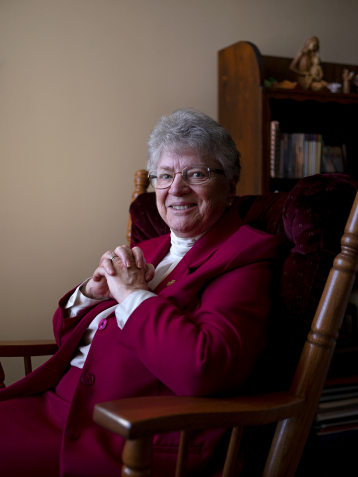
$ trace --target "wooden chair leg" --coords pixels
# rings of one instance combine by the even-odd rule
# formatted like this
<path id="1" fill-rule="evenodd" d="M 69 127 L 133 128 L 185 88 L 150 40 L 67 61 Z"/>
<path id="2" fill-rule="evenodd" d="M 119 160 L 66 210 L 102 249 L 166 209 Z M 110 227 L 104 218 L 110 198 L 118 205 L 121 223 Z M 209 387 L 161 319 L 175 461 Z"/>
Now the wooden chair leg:
<path id="1" fill-rule="evenodd" d="M 4 382 L 5 378 L 4 370 L 3 369 L 1 363 L 0 364 L 0 389 L 1 389 L 6 387 Z"/>
<path id="2" fill-rule="evenodd" d="M 27 375 L 32 372 L 32 369 L 31 356 L 24 356 L 24 360 L 25 374 Z M 1 389 L 6 387 L 4 382 L 5 378 L 5 374 L 1 364 L 0 362 L 0 389 Z"/>
<path id="3" fill-rule="evenodd" d="M 24 356 L 25 376 L 31 373 L 32 371 L 32 367 L 31 356 Z"/>
<path id="4" fill-rule="evenodd" d="M 243 427 L 234 427 L 232 430 L 230 441 L 223 471 L 223 477 L 233 477 L 233 472 L 235 468 L 235 461 L 236 461 L 240 445 L 243 431 Z"/>
<path id="5" fill-rule="evenodd" d="M 185 476 L 185 472 L 187 459 L 187 453 L 189 445 L 190 433 L 189 431 L 182 431 L 181 434 L 179 447 L 178 452 L 177 466 L 176 467 L 175 477 L 183 477 Z"/>
<path id="6" fill-rule="evenodd" d="M 123 464 L 121 476 L 123 477 L 150 477 L 151 473 L 152 453 L 152 442 L 150 437 L 138 439 L 127 440 L 124 447 L 122 455 Z"/>

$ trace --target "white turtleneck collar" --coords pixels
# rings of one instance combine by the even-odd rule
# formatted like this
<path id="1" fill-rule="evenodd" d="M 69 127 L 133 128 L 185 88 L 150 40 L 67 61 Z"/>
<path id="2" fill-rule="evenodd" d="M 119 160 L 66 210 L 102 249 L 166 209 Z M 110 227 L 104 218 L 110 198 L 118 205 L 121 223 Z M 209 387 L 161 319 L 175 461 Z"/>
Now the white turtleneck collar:
<path id="1" fill-rule="evenodd" d="M 182 258 L 192 247 L 195 243 L 205 232 L 196 236 L 192 237 L 186 238 L 177 237 L 173 231 L 171 229 L 171 243 L 170 254 L 171 254 L 177 258 Z"/>
<path id="2" fill-rule="evenodd" d="M 171 229 L 171 246 L 169 251 L 157 267 L 155 272 L 155 276 L 152 281 L 148 284 L 151 290 L 154 290 L 159 283 L 166 278 L 169 274 L 176 266 L 188 251 L 192 248 L 195 243 L 205 232 L 196 236 L 188 238 L 183 238 L 177 237 Z"/>

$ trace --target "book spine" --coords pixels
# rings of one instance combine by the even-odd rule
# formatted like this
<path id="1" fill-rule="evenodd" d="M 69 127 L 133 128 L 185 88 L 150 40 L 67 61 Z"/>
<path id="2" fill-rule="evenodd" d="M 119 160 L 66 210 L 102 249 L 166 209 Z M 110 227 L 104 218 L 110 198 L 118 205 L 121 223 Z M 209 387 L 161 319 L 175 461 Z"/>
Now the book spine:
<path id="1" fill-rule="evenodd" d="M 292 143 L 291 162 L 291 174 L 290 178 L 296 178 L 297 176 L 297 133 L 293 133 L 291 136 Z"/>
<path id="2" fill-rule="evenodd" d="M 288 177 L 288 156 L 289 144 L 288 146 L 289 138 L 289 134 L 287 133 L 283 133 L 282 146 L 282 163 L 283 177 L 286 178 Z"/>
<path id="3" fill-rule="evenodd" d="M 315 134 L 312 134 L 310 140 L 310 146 L 311 150 L 310 159 L 310 175 L 314 175 L 315 174 L 316 160 L 316 139 Z"/>
<path id="4" fill-rule="evenodd" d="M 292 136 L 291 134 L 287 134 L 287 176 L 285 177 L 292 178 L 293 176 L 293 162 L 292 143 Z"/>
<path id="5" fill-rule="evenodd" d="M 285 177 L 284 164 L 284 135 L 281 131 L 280 138 L 280 161 L 279 176 L 280 178 L 284 178 Z"/>
<path id="6" fill-rule="evenodd" d="M 322 137 L 319 133 L 317 136 L 316 151 L 316 162 L 315 173 L 318 174 L 321 172 L 321 165 L 322 147 Z"/>
<path id="7" fill-rule="evenodd" d="M 299 150 L 300 160 L 298 174 L 298 178 L 303 178 L 304 176 L 304 145 L 305 135 L 302 133 L 300 133 L 299 136 Z"/>
<path id="8" fill-rule="evenodd" d="M 271 126 L 270 149 L 270 173 L 272 178 L 280 177 L 280 129 L 278 121 L 271 121 Z"/>
<path id="9" fill-rule="evenodd" d="M 307 177 L 309 174 L 309 135 L 307 134 L 305 134 L 304 145 L 304 168 L 303 177 Z"/>

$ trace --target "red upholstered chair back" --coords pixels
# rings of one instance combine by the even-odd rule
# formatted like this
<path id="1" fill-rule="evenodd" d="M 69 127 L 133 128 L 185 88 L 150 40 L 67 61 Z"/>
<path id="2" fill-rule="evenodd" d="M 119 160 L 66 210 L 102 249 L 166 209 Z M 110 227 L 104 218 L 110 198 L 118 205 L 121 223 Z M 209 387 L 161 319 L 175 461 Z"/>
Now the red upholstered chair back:
<path id="1" fill-rule="evenodd" d="M 340 241 L 356 192 L 356 186 L 348 176 L 340 174 L 324 174 L 311 176 L 300 180 L 290 192 L 270 193 L 258 196 L 241 196 L 233 203 L 244 223 L 277 236 L 283 246 L 282 267 L 280 271 L 277 310 L 272 320 L 273 333 L 275 337 L 266 353 L 270 358 L 265 355 L 262 360 L 265 364 L 265 372 L 261 371 L 261 375 L 267 378 L 263 385 L 266 389 L 268 381 L 275 387 L 288 386 L 292 377 L 287 368 L 294 369 L 308 332 L 334 258 L 340 251 Z M 132 223 L 131 236 L 131 245 L 169 232 L 168 227 L 159 216 L 155 203 L 155 193 L 146 193 L 139 196 L 132 204 L 130 210 Z M 280 340 L 280 356 L 275 356 L 276 340 Z M 282 341 L 284 339 L 286 351 L 284 361 L 282 357 Z M 276 371 L 267 373 L 268 365 Z M 282 378 L 287 375 L 287 382 Z"/>

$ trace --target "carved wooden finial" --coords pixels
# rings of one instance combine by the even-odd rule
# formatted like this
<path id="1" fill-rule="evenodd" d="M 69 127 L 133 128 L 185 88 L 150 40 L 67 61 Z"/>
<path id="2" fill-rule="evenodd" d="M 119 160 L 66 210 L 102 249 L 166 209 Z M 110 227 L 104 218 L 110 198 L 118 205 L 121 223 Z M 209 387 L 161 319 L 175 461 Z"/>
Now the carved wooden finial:
<path id="1" fill-rule="evenodd" d="M 135 188 L 133 193 L 132 196 L 131 202 L 132 202 L 140 195 L 146 192 L 149 185 L 148 171 L 141 169 L 143 170 L 139 170 L 135 173 L 134 182 Z"/>
<path id="2" fill-rule="evenodd" d="M 135 186 L 134 190 L 132 194 L 131 201 L 132 202 L 140 195 L 146 192 L 149 185 L 149 181 L 148 174 L 146 170 L 140 169 L 142 170 L 138 170 L 135 174 L 134 181 L 134 186 Z M 129 215 L 129 217 L 127 229 L 127 242 L 130 246 L 131 236 L 131 219 Z"/>

